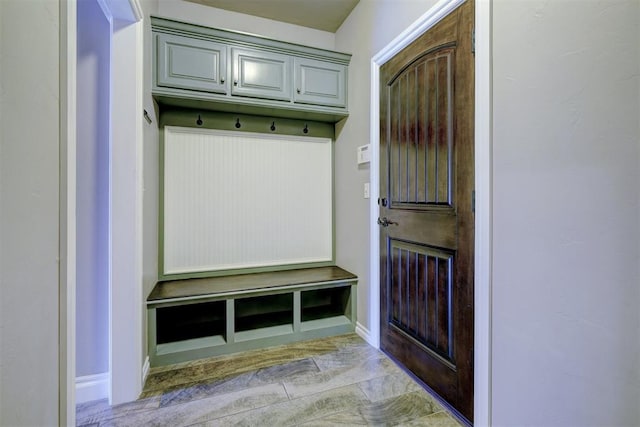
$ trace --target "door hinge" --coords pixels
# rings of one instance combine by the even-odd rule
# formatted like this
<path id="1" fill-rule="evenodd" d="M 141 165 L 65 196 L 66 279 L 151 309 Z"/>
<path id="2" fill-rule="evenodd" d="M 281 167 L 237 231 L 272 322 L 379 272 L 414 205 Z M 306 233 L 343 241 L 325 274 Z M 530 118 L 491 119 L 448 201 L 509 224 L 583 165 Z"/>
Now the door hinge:
<path id="1" fill-rule="evenodd" d="M 475 26 L 472 30 L 471 35 L 471 53 L 474 54 L 475 54 Z"/>
<path id="2" fill-rule="evenodd" d="M 471 212 L 475 214 L 476 197 L 476 193 L 474 189 L 472 192 L 471 199 Z"/>

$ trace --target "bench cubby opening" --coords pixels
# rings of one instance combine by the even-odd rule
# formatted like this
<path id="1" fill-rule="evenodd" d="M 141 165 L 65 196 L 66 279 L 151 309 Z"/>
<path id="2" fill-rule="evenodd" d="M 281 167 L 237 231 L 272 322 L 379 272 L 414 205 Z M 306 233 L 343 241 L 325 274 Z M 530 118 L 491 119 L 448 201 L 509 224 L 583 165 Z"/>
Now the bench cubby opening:
<path id="1" fill-rule="evenodd" d="M 165 344 L 169 343 L 213 336 L 219 336 L 224 339 L 226 332 L 226 306 L 223 300 L 204 303 L 163 307 L 157 309 L 156 319 L 157 325 L 157 344 Z"/>
<path id="2" fill-rule="evenodd" d="M 283 294 L 269 295 L 246 298 L 235 299 L 235 333 L 250 330 L 282 325 L 293 325 L 293 293 L 285 293 Z"/>
<path id="3" fill-rule="evenodd" d="M 345 287 L 335 287 L 337 288 L 319 289 L 307 291 L 301 293 L 302 318 L 302 322 L 310 321 L 332 317 L 343 316 L 351 316 L 349 303 L 350 295 L 350 290 Z"/>

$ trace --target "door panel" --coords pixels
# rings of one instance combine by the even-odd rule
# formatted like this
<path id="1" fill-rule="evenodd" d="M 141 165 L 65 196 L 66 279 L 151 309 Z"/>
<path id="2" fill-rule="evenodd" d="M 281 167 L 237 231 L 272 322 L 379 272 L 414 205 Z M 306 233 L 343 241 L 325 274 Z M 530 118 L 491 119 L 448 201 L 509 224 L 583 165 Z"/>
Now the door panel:
<path id="1" fill-rule="evenodd" d="M 391 208 L 423 209 L 435 207 L 453 207 L 453 178 L 451 168 L 453 156 L 453 70 L 453 48 L 446 48 L 428 54 L 397 77 L 389 86 L 389 120 L 391 145 L 389 170 Z"/>
<path id="2" fill-rule="evenodd" d="M 393 310 L 390 322 L 395 329 L 416 341 L 425 351 L 429 351 L 451 361 L 453 354 L 452 346 L 453 328 L 452 316 L 453 254 L 431 247 L 408 243 L 392 239 L 390 242 L 391 266 L 390 282 L 389 286 Z"/>
<path id="3" fill-rule="evenodd" d="M 473 420 L 473 214 L 471 202 L 474 183 L 473 168 L 473 56 L 471 52 L 471 32 L 473 21 L 473 1 L 467 1 L 381 67 L 380 131 L 380 216 L 386 218 L 381 227 L 381 348 L 415 374 L 465 418 Z"/>
<path id="4" fill-rule="evenodd" d="M 232 88 L 232 95 L 289 101 L 291 97 L 291 57 L 275 53 L 239 48 L 232 48 L 234 82 Z"/>
<path id="5" fill-rule="evenodd" d="M 295 83 L 294 102 L 341 107 L 346 107 L 346 95 L 347 68 L 343 65 L 304 58 L 294 58 Z"/>
<path id="6" fill-rule="evenodd" d="M 225 77 L 227 72 L 227 47 L 223 44 L 174 35 L 159 34 L 157 39 L 158 47 L 157 82 L 158 86 L 172 87 L 225 94 L 227 93 L 227 85 Z"/>

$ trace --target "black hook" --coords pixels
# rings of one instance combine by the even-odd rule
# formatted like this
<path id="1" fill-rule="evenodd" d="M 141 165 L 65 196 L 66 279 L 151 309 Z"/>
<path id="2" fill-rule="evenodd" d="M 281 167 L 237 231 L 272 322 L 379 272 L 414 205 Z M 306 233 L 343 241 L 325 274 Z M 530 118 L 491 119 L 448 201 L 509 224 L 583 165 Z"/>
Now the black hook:
<path id="1" fill-rule="evenodd" d="M 198 118 L 196 122 L 197 125 L 200 126 L 204 123 L 203 122 L 200 115 L 198 115 Z"/>
<path id="2" fill-rule="evenodd" d="M 239 118 L 237 118 L 235 125 L 236 128 L 240 128 L 241 126 Z"/>
<path id="3" fill-rule="evenodd" d="M 270 126 L 271 131 L 275 131 L 276 130 L 275 123 L 276 122 L 272 122 L 271 128 Z"/>
<path id="4" fill-rule="evenodd" d="M 305 126 L 303 130 L 303 131 L 306 135 L 309 131 L 308 128 L 308 126 L 306 123 Z"/>

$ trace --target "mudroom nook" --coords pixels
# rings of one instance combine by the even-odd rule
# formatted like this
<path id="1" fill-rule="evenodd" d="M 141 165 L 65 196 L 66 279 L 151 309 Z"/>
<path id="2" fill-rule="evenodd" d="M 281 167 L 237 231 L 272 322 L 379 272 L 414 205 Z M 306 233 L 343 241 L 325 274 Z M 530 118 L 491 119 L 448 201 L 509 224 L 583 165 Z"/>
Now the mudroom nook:
<path id="1" fill-rule="evenodd" d="M 347 117 L 347 77 L 350 55 L 159 18 L 152 18 L 154 53 L 153 95 L 159 106 L 160 141 L 159 280 L 147 300 L 149 358 L 151 367 L 355 331 L 357 276 L 335 265 L 334 182 L 333 178 L 335 122 Z"/>

